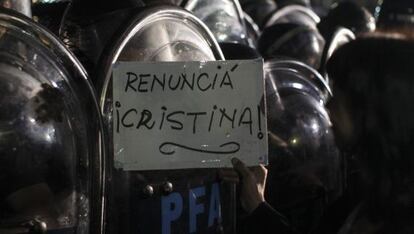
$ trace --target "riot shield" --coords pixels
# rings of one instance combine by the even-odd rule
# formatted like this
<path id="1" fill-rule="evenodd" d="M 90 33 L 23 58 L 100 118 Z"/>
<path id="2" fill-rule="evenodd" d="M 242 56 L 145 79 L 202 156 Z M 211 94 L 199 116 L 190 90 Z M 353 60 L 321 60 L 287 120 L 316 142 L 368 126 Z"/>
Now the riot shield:
<path id="1" fill-rule="evenodd" d="M 334 34 L 339 27 L 343 27 L 349 29 L 357 36 L 367 33 L 375 32 L 376 26 L 375 19 L 371 13 L 364 7 L 357 3 L 352 1 L 342 1 L 333 5 L 326 17 L 322 18 L 321 22 L 317 25 L 320 32 L 327 41 L 331 40 Z"/>
<path id="2" fill-rule="evenodd" d="M 201 61 L 222 60 L 223 56 L 219 47 L 212 34 L 200 20 L 187 11 L 175 7 L 155 6 L 141 11 L 133 18 L 119 37 L 105 52 L 100 64 L 100 68 L 97 79 L 100 84 L 100 103 L 105 123 L 108 128 L 109 142 L 112 152 L 108 158 L 109 162 L 107 200 L 108 204 L 107 215 L 107 233 L 188 233 L 192 232 L 203 233 L 228 233 L 233 231 L 235 210 L 234 188 L 229 185 L 219 184 L 215 169 L 157 170 L 142 171 L 138 170 L 127 171 L 117 167 L 114 163 L 114 159 L 117 155 L 113 148 L 113 123 L 115 114 L 112 87 L 113 79 L 112 72 L 116 63 L 122 61 Z M 138 163 L 140 159 L 140 152 L 136 152 Z M 194 203 L 200 208 L 194 209 Z"/>
<path id="3" fill-rule="evenodd" d="M 258 49 L 261 54 L 266 60 L 273 59 L 280 59 L 280 58 L 297 60 L 303 62 L 312 67 L 317 69 L 320 65 L 324 44 L 325 46 L 325 41 L 316 28 L 298 24 L 296 23 L 278 23 L 264 29 L 258 41 Z"/>
<path id="4" fill-rule="evenodd" d="M 277 85 L 290 86 L 294 88 L 296 83 L 307 83 L 300 86 L 302 90 L 307 90 L 308 93 L 312 93 L 314 98 L 318 100 L 322 104 L 326 104 L 329 99 L 332 95 L 332 92 L 328 84 L 322 75 L 317 71 L 313 68 L 301 62 L 293 60 L 270 60 L 267 66 L 285 73 L 289 74 L 301 74 L 294 76 L 282 76 L 285 77 L 295 77 L 292 81 L 288 80 L 288 81 Z M 284 79 L 281 78 L 281 82 L 286 80 Z"/>
<path id="5" fill-rule="evenodd" d="M 135 8 L 143 7 L 144 3 L 139 0 L 120 0 L 116 1 L 104 0 L 72 0 L 66 10 L 58 30 L 59 36 L 69 50 L 73 52 L 91 76 L 93 82 L 95 82 L 95 76 L 97 65 L 103 51 L 114 39 L 118 37 L 118 31 L 139 11 Z"/>
<path id="6" fill-rule="evenodd" d="M 325 47 L 324 50 L 321 63 L 321 68 L 319 69 L 322 75 L 324 75 L 325 79 L 332 88 L 332 84 L 326 72 L 326 65 L 329 59 L 336 50 L 345 44 L 355 39 L 355 34 L 351 31 L 348 29 L 340 27 L 337 30 L 333 35 L 330 41 L 327 42 Z"/>
<path id="7" fill-rule="evenodd" d="M 305 25 L 310 27 L 315 28 L 320 21 L 320 17 L 309 8 L 304 6 L 298 5 L 289 5 L 275 11 L 268 19 L 265 24 L 265 27 L 269 27 L 275 24 L 280 23 L 296 23 L 301 25 Z"/>
<path id="8" fill-rule="evenodd" d="M 271 13 L 277 9 L 277 6 L 275 1 L 271 0 L 240 0 L 241 5 L 244 12 L 252 18 L 252 19 L 258 26 L 261 30 L 264 26 L 264 24 L 268 18 Z"/>
<path id="9" fill-rule="evenodd" d="M 244 19 L 246 28 L 247 36 L 250 45 L 254 45 L 254 48 L 256 48 L 256 43 L 259 37 L 261 32 L 259 27 L 255 22 L 248 14 L 244 12 Z"/>
<path id="10" fill-rule="evenodd" d="M 218 0 L 210 1 L 190 0 L 185 4 L 184 8 L 192 12 L 207 25 L 219 43 L 225 42 L 228 43 L 235 43 L 249 45 L 249 41 L 247 37 L 243 12 L 238 1 L 236 0 Z M 250 46 L 254 48 L 254 44 Z"/>
<path id="11" fill-rule="evenodd" d="M 106 152 L 103 140 L 103 127 L 95 92 L 90 83 L 86 73 L 80 64 L 61 42 L 45 29 L 29 19 L 11 11 L 0 9 L 0 110 L 0 233 L 67 233 L 74 234 L 101 233 L 103 216 L 104 157 Z"/>
<path id="12" fill-rule="evenodd" d="M 328 206 L 340 196 L 343 188 L 342 181 L 343 176 L 341 168 L 342 162 L 339 152 L 334 141 L 329 118 L 324 106 L 324 96 L 319 88 L 308 78 L 309 74 L 305 73 L 306 67 L 298 68 L 304 64 L 292 64 L 288 61 L 272 62 L 265 63 L 268 118 L 269 146 L 269 159 L 266 200 L 287 217 L 293 226 L 297 228 L 300 233 L 311 233 L 320 223 L 322 217 Z"/>

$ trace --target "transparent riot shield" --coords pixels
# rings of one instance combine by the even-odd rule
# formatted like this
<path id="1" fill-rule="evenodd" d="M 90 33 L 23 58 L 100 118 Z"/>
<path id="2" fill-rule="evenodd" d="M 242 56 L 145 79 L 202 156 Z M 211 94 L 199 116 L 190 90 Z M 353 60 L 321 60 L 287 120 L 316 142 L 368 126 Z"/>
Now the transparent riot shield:
<path id="1" fill-rule="evenodd" d="M 239 0 L 214 0 L 210 1 L 196 0 L 190 0 L 185 4 L 184 8 L 192 12 L 207 25 L 212 32 L 219 43 L 225 42 L 228 43 L 235 43 L 247 45 L 250 43 L 247 37 L 243 12 L 238 1 Z M 254 45 L 252 45 L 253 49 Z"/>
<path id="2" fill-rule="evenodd" d="M 258 39 L 260 36 L 261 32 L 259 27 L 255 22 L 247 13 L 243 12 L 246 29 L 247 36 L 250 45 L 254 45 L 254 48 L 256 48 L 256 43 Z"/>
<path id="3" fill-rule="evenodd" d="M 294 23 L 307 26 L 314 28 L 320 21 L 320 17 L 309 8 L 304 6 L 298 5 L 289 5 L 275 11 L 268 19 L 265 24 L 265 27 L 269 27 L 275 24 L 280 23 Z"/>
<path id="4" fill-rule="evenodd" d="M 343 188 L 342 181 L 343 176 L 341 168 L 342 162 L 339 152 L 334 141 L 329 118 L 324 106 L 324 96 L 319 88 L 307 77 L 311 73 L 306 73 L 307 67 L 299 68 L 300 64 L 295 64 L 291 66 L 289 61 L 280 61 L 278 62 L 266 62 L 265 67 L 265 74 L 268 117 L 269 147 L 269 159 L 266 200 L 287 216 L 293 226 L 297 228 L 300 233 L 311 233 L 320 223 L 322 217 L 328 206 L 340 196 Z"/>
<path id="5" fill-rule="evenodd" d="M 69 49 L 74 53 L 91 76 L 93 82 L 95 83 L 95 75 L 98 62 L 105 47 L 109 45 L 114 39 L 118 37 L 118 31 L 126 25 L 131 17 L 137 14 L 136 8 L 143 7 L 144 3 L 139 0 L 119 0 L 115 1 L 107 0 L 71 0 L 66 10 L 58 30 L 59 36 L 66 46 Z"/>
<path id="6" fill-rule="evenodd" d="M 37 23 L 41 24 L 57 36 L 59 33 L 59 28 L 64 14 L 70 2 L 66 0 L 61 1 L 57 1 L 49 1 L 45 3 L 41 1 L 37 1 L 32 4 L 32 9 L 33 19 L 35 19 Z"/>
<path id="7" fill-rule="evenodd" d="M 295 23 L 277 23 L 264 29 L 257 43 L 258 45 L 258 49 L 262 55 L 266 60 L 277 58 L 278 59 L 283 58 L 287 59 L 288 58 L 303 62 L 317 69 L 319 69 L 325 41 L 324 39 L 315 27 L 311 27 Z"/>
<path id="8" fill-rule="evenodd" d="M 8 9 L 13 9 L 16 11 L 29 17 L 31 17 L 32 13 L 31 5 L 31 1 L 29 0 L 18 0 L 20 1 L 12 0 L 0 0 L 0 7 Z"/>
<path id="9" fill-rule="evenodd" d="M 106 197 L 108 203 L 107 216 L 107 233 L 122 233 L 126 234 L 149 233 L 188 233 L 192 232 L 203 233 L 229 233 L 233 230 L 235 209 L 234 187 L 219 183 L 215 169 L 162 170 L 154 171 L 126 171 L 116 168 L 113 160 L 118 154 L 111 149 L 112 154 L 108 158 L 109 169 L 108 174 L 108 189 Z M 197 18 L 187 11 L 173 7 L 159 6 L 145 9 L 134 17 L 120 36 L 106 52 L 101 63 L 98 78 L 101 83 L 100 93 L 101 97 L 100 102 L 105 123 L 108 128 L 109 144 L 113 148 L 113 119 L 112 70 L 118 61 L 206 61 L 223 59 L 222 54 L 213 36 L 204 24 Z M 203 209 L 196 212 L 189 203 L 196 197 L 195 192 L 200 190 L 204 191 L 201 200 L 196 201 Z M 218 202 L 221 206 L 220 214 L 215 214 L 210 209 L 212 202 Z M 137 161 L 140 161 L 140 152 L 136 152 Z M 218 215 L 222 218 L 216 219 L 208 219 Z"/>
<path id="10" fill-rule="evenodd" d="M 251 17 L 253 21 L 257 24 L 260 29 L 262 29 L 269 15 L 276 10 L 278 6 L 277 5 L 275 1 L 271 0 L 239 0 L 240 3 L 244 12 Z"/>
<path id="11" fill-rule="evenodd" d="M 374 16 L 364 7 L 362 5 L 352 1 L 341 1 L 333 5 L 329 11 L 329 12 L 321 21 L 317 26 L 321 34 L 329 42 L 336 31 L 340 27 L 346 28 L 350 30 L 357 36 L 365 34 L 374 32 L 376 28 L 376 24 Z"/>
<path id="12" fill-rule="evenodd" d="M 320 71 L 322 75 L 324 75 L 325 79 L 332 88 L 332 84 L 326 72 L 326 65 L 329 59 L 335 51 L 345 44 L 355 39 L 356 38 L 354 33 L 350 30 L 345 28 L 339 27 L 335 32 L 332 37 L 331 40 L 326 43 L 322 57 L 321 66 Z"/>
<path id="13" fill-rule="evenodd" d="M 0 10 L 0 219 L 0 234 L 27 233 L 55 233 L 76 234 L 101 233 L 103 214 L 103 176 L 104 164 L 103 157 L 105 153 L 101 116 L 94 90 L 89 82 L 85 71 L 71 53 L 54 37 L 42 27 L 27 18 L 8 10 Z"/>
<path id="14" fill-rule="evenodd" d="M 283 76 L 280 80 L 278 85 L 289 86 L 293 88 L 299 83 L 301 88 L 309 93 L 312 93 L 312 96 L 318 100 L 321 104 L 325 105 L 329 99 L 332 95 L 332 92 L 328 84 L 322 75 L 317 71 L 313 68 L 308 65 L 298 61 L 292 60 L 270 60 L 266 66 L 284 73 L 285 74 L 297 74 L 295 75 L 287 76 Z M 293 80 L 289 79 L 292 78 Z"/>

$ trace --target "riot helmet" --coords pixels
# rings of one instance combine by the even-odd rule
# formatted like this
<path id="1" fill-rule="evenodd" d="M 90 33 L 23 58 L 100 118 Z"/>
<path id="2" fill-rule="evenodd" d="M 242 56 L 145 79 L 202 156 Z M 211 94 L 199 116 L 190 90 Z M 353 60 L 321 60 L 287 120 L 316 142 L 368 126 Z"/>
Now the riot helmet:
<path id="1" fill-rule="evenodd" d="M 342 193 L 342 185 L 341 158 L 334 141 L 329 118 L 324 106 L 324 99 L 319 90 L 303 72 L 308 68 L 289 69 L 289 62 L 280 61 L 275 63 L 271 61 L 265 64 L 267 98 L 269 142 L 269 159 L 266 200 L 284 214 L 300 232 L 309 233 L 319 225 L 323 214 L 327 209 Z"/>
<path id="2" fill-rule="evenodd" d="M 375 18 L 373 16 L 368 10 L 354 2 L 350 1 L 343 1 L 336 4 L 334 4 L 326 17 L 324 17 L 318 25 L 319 30 L 326 40 L 330 40 L 335 32 L 339 27 L 343 27 L 348 29 L 352 31 L 357 36 L 361 34 L 366 33 L 373 32 L 376 28 Z"/>
<path id="3" fill-rule="evenodd" d="M 259 39 L 258 44 L 258 50 L 265 59 L 269 59 L 281 57 L 295 59 L 303 62 L 314 68 L 319 68 L 323 49 L 325 42 L 323 38 L 315 28 L 291 23 L 282 23 L 273 25 L 265 29 Z"/>
<path id="4" fill-rule="evenodd" d="M 104 163 L 103 158 L 106 152 L 103 140 L 103 127 L 95 93 L 82 66 L 64 46 L 61 42 L 45 29 L 27 18 L 2 8 L 0 14 L 0 94 L 0 207 L 0 233 L 101 233 L 103 213 Z"/>

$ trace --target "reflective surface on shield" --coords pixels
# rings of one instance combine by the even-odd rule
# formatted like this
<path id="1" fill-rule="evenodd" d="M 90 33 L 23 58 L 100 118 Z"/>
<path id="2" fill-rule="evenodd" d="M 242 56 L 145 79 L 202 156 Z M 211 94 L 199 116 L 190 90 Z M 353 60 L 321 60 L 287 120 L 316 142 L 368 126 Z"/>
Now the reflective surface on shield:
<path id="1" fill-rule="evenodd" d="M 317 29 L 304 25 L 293 23 L 278 23 L 264 29 L 257 43 L 259 51 L 266 60 L 277 58 L 289 58 L 303 62 L 315 68 L 319 68 L 325 42 L 324 38 L 319 33 Z"/>
<path id="2" fill-rule="evenodd" d="M 244 16 L 238 1 L 236 0 L 212 0 L 208 1 L 200 0 L 190 0 L 185 4 L 185 9 L 191 11 L 200 19 L 207 25 L 214 35 L 216 39 L 219 43 L 224 42 L 230 42 L 243 44 L 248 45 L 247 35 L 245 27 Z"/>
<path id="3" fill-rule="evenodd" d="M 84 70 L 74 58 L 56 38 L 33 22 L 26 18 L 21 18 L 12 12 L 0 10 L 0 165 L 0 233 L 43 233 L 51 231 L 85 234 L 90 233 L 100 233 L 102 216 L 102 164 L 101 157 L 105 150 L 101 141 L 102 125 L 96 98 Z"/>
<path id="4" fill-rule="evenodd" d="M 11 9 L 15 10 L 16 11 L 29 17 L 33 16 L 32 15 L 31 6 L 31 0 L 0 0 L 0 6 L 4 8 Z"/>
<path id="5" fill-rule="evenodd" d="M 323 104 L 322 98 L 316 86 L 306 78 L 309 74 L 303 73 L 304 69 L 289 68 L 282 60 L 280 63 L 269 62 L 265 64 L 265 74 L 268 117 L 269 145 L 269 161 L 266 200 L 289 218 L 293 225 L 302 233 L 310 233 L 318 224 L 323 213 L 329 204 L 336 200 L 342 192 L 341 159 L 333 138 L 330 121 Z"/>
<path id="6" fill-rule="evenodd" d="M 244 15 L 245 24 L 246 28 L 247 37 L 249 41 L 249 45 L 254 46 L 251 48 L 256 48 L 256 43 L 259 37 L 261 32 L 259 27 L 249 15 L 245 13 L 243 13 Z"/>
<path id="7" fill-rule="evenodd" d="M 357 36 L 365 34 L 374 32 L 376 28 L 376 24 L 375 19 L 371 13 L 364 7 L 356 2 L 352 1 L 340 1 L 332 6 L 327 15 L 322 18 L 321 22 L 317 26 L 321 34 L 328 41 L 330 41 L 332 36 L 339 27 L 343 27 L 349 29 Z"/>
<path id="8" fill-rule="evenodd" d="M 65 13 L 70 2 L 66 1 L 60 1 L 48 3 L 42 3 L 38 2 L 32 4 L 32 9 L 33 19 L 38 23 L 45 27 L 54 34 L 58 36 L 60 26 L 64 13 Z"/>
<path id="9" fill-rule="evenodd" d="M 113 153 L 109 158 L 109 163 L 107 201 L 108 201 L 107 228 L 108 233 L 189 233 L 191 225 L 199 233 L 213 233 L 232 232 L 234 226 L 235 202 L 233 186 L 220 184 L 216 175 L 216 170 L 206 169 L 173 170 L 153 171 L 124 171 L 113 166 Z M 109 142 L 112 149 L 112 68 L 117 61 L 198 61 L 221 60 L 223 56 L 213 36 L 202 22 L 187 11 L 172 7 L 154 7 L 145 10 L 132 20 L 130 25 L 113 45 L 102 61 L 101 72 L 98 77 L 104 81 L 101 91 L 101 107 L 109 132 Z M 213 217 L 210 208 L 214 197 L 220 198 L 221 207 L 222 223 L 208 217 Z M 202 197 L 199 203 L 204 207 L 204 211 L 196 214 L 196 225 L 194 221 L 194 211 L 189 202 L 196 197 Z"/>
<path id="10" fill-rule="evenodd" d="M 332 85 L 331 81 L 330 81 L 328 76 L 326 73 L 326 64 L 329 59 L 335 51 L 345 44 L 353 40 L 355 40 L 355 35 L 351 30 L 344 28 L 341 27 L 336 30 L 331 39 L 326 45 L 324 51 L 321 63 L 322 64 L 320 70 L 323 75 L 324 75 L 326 82 L 330 85 Z"/>
<path id="11" fill-rule="evenodd" d="M 344 28 L 339 28 L 334 34 L 334 35 L 331 42 L 327 47 L 327 57 L 326 62 L 338 48 L 356 38 L 355 37 L 354 33 L 348 29 Z"/>
<path id="12" fill-rule="evenodd" d="M 278 87 L 289 87 L 297 89 L 306 90 L 307 93 L 312 95 L 314 99 L 315 99 L 323 105 L 325 105 L 330 97 L 332 96 L 332 92 L 328 84 L 318 71 L 307 65 L 301 62 L 293 60 L 271 60 L 265 65 L 269 69 L 284 72 L 283 74 L 293 74 L 290 76 L 285 75 L 280 77 L 277 83 Z"/>
<path id="13" fill-rule="evenodd" d="M 76 56 L 87 70 L 89 74 L 95 74 L 96 67 L 105 47 L 109 45 L 113 39 L 119 35 L 119 31 L 129 24 L 129 19 L 140 12 L 135 8 L 143 6 L 142 2 L 138 0 L 123 0 L 119 1 L 101 0 L 72 0 L 65 12 L 59 30 L 59 36 L 64 43 Z M 94 84 L 96 76 L 92 76 Z"/>
<path id="14" fill-rule="evenodd" d="M 245 14 L 249 15 L 252 19 L 259 27 L 261 30 L 263 27 L 265 22 L 270 14 L 277 9 L 276 1 L 272 0 L 241 0 L 239 1 Z"/>
<path id="15" fill-rule="evenodd" d="M 287 6 L 282 8 L 278 10 L 269 18 L 265 24 L 265 28 L 275 24 L 280 23 L 294 23 L 302 25 L 305 25 L 310 27 L 315 28 L 318 23 L 320 22 L 320 18 L 309 8 L 303 6 L 297 5 L 289 5 Z"/>

